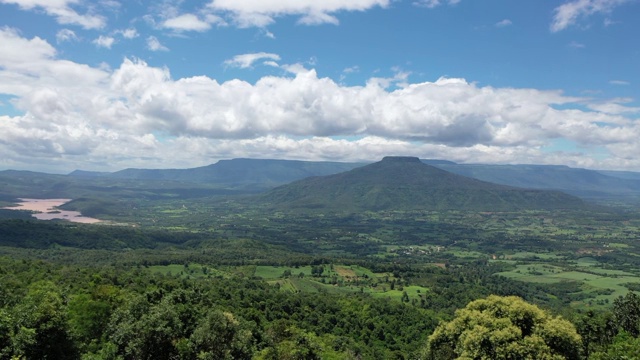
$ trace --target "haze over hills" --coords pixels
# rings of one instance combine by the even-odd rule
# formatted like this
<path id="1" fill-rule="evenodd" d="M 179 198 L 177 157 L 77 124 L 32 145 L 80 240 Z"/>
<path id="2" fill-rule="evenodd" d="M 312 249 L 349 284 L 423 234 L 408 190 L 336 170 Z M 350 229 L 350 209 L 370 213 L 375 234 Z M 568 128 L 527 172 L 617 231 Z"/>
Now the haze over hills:
<path id="1" fill-rule="evenodd" d="M 263 159 L 243 159 L 221 160 L 214 164 L 201 167 L 186 169 L 127 169 L 111 173 L 88 172 L 77 170 L 68 175 L 79 177 L 105 177 L 119 179 L 157 180 L 167 180 L 225 185 L 230 187 L 257 188 L 265 189 L 284 184 L 307 177 L 333 174 L 349 170 L 362 165 L 361 163 L 323 162 Z"/>
<path id="2" fill-rule="evenodd" d="M 446 210 L 459 209 L 483 211 L 507 211 L 529 209 L 578 209 L 586 206 L 579 198 L 556 191 L 523 189 L 494 184 L 454 174 L 424 163 L 417 158 L 409 157 L 385 157 L 382 161 L 337 174 L 304 179 L 274 189 L 261 196 L 261 202 L 282 209 L 318 209 L 332 211 L 429 210 Z"/>
<path id="3" fill-rule="evenodd" d="M 610 171 L 606 172 L 552 165 L 503 165 L 475 164 L 437 163 L 434 166 L 453 173 L 489 182 L 506 185 L 525 188 L 559 190 L 577 196 L 585 198 L 597 198 L 615 196 L 640 195 L 640 177 L 634 178 L 639 173 Z"/>
<path id="4" fill-rule="evenodd" d="M 0 185 L 5 184 L 3 194 L 24 196 L 32 191 L 34 196 L 56 196 L 71 197 L 86 196 L 98 190 L 102 194 L 108 186 L 108 192 L 125 193 L 130 197 L 133 189 L 158 188 L 157 192 L 149 195 L 153 197 L 160 193 L 165 194 L 169 188 L 172 197 L 180 197 L 188 193 L 188 197 L 200 194 L 233 194 L 261 192 L 308 177 L 336 174 L 365 165 L 361 163 L 353 163 L 252 159 L 232 159 L 197 168 L 177 169 L 127 169 L 111 173 L 76 170 L 66 176 L 14 170 L 0 171 Z M 599 171 L 550 165 L 514 165 L 460 164 L 444 160 L 420 160 L 424 163 L 452 173 L 498 184 L 531 189 L 558 190 L 588 200 L 634 204 L 640 203 L 640 173 L 615 171 Z"/>
<path id="5" fill-rule="evenodd" d="M 127 169 L 111 173 L 82 171 L 77 170 L 68 175 L 77 178 L 98 177 L 102 178 L 148 180 L 166 180 L 197 183 L 214 184 L 222 187 L 255 191 L 268 189 L 308 177 L 335 174 L 365 165 L 365 163 L 358 163 L 257 159 L 227 159 L 207 166 L 187 169 Z M 600 171 L 553 165 L 502 165 L 480 164 L 459 164 L 445 160 L 423 160 L 422 162 L 453 173 L 493 183 L 525 188 L 558 190 L 587 199 L 615 198 L 624 199 L 640 197 L 640 172 Z"/>

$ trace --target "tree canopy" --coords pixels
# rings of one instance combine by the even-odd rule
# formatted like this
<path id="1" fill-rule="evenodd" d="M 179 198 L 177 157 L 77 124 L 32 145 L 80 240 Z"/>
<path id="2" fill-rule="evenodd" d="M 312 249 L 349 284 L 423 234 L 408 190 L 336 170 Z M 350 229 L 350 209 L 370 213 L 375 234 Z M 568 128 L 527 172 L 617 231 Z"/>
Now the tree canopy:
<path id="1" fill-rule="evenodd" d="M 582 340 L 571 323 L 559 317 L 555 317 L 534 305 L 528 303 L 518 297 L 513 296 L 503 297 L 493 295 L 486 298 L 471 302 L 464 308 L 457 311 L 455 317 L 452 321 L 440 324 L 429 338 L 425 353 L 427 359 L 531 359 L 579 359 Z"/>

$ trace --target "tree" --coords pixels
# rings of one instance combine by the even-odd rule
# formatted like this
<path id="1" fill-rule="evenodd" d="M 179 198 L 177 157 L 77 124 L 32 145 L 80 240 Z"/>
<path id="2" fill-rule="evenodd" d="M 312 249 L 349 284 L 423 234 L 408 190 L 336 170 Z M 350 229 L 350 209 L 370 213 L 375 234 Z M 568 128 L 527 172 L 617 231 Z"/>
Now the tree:
<path id="1" fill-rule="evenodd" d="M 11 320 L 9 319 L 9 315 L 4 309 L 0 308 L 0 359 L 8 358 L 11 353 Z"/>
<path id="2" fill-rule="evenodd" d="M 632 292 L 628 292 L 625 297 L 620 296 L 614 301 L 613 310 L 615 319 L 619 326 L 630 335 L 636 338 L 640 335 L 640 296 L 639 296 Z"/>
<path id="3" fill-rule="evenodd" d="M 74 359 L 76 355 L 76 349 L 67 332 L 66 317 L 66 311 L 63 298 L 55 284 L 49 281 L 41 281 L 31 284 L 23 301 L 14 308 L 15 332 L 13 336 L 13 342 L 14 356 L 19 358 L 36 359 Z"/>
<path id="4" fill-rule="evenodd" d="M 631 337 L 628 333 L 622 332 L 615 337 L 613 343 L 604 351 L 594 353 L 589 359 L 596 360 L 620 360 L 637 359 L 640 354 L 640 339 Z"/>
<path id="5" fill-rule="evenodd" d="M 427 359 L 500 359 L 508 360 L 523 359 L 579 359 L 582 340 L 571 323 L 559 317 L 555 317 L 516 296 L 503 297 L 492 295 L 487 298 L 471 302 L 463 309 L 457 310 L 455 317 L 452 321 L 440 324 L 429 338 L 424 354 Z"/>
<path id="6" fill-rule="evenodd" d="M 217 359 L 221 360 L 228 359 L 250 359 L 253 352 L 252 335 L 251 331 L 243 326 L 239 320 L 231 313 L 214 310 L 209 312 L 207 316 L 197 327 L 190 338 L 190 342 L 198 359 Z"/>
<path id="7" fill-rule="evenodd" d="M 611 343 L 618 332 L 618 326 L 611 312 L 596 312 L 589 310 L 574 319 L 574 324 L 576 324 L 577 330 L 582 339 L 583 345 L 583 355 L 586 359 L 594 352 L 605 348 Z"/>
<path id="8" fill-rule="evenodd" d="M 148 302 L 145 296 L 136 296 L 131 299 L 128 304 L 116 310 L 112 316 L 108 330 L 111 342 L 117 346 L 119 354 L 123 354 L 125 359 L 157 360 L 177 358 L 180 350 L 175 347 L 183 338 L 183 324 L 180 320 L 175 303 L 168 297 L 163 298 L 159 303 L 155 304 Z"/>

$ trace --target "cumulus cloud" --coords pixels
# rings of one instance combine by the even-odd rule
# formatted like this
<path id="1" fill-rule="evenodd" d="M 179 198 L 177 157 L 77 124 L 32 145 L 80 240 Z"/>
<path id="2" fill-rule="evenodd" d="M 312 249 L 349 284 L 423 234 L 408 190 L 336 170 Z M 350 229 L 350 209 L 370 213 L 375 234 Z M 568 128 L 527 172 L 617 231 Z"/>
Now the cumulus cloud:
<path id="1" fill-rule="evenodd" d="M 242 68 L 247 68 L 252 67 L 255 62 L 261 60 L 265 59 L 270 60 L 263 63 L 270 66 L 278 66 L 276 62 L 280 60 L 280 56 L 276 54 L 263 52 L 253 53 L 238 55 L 235 56 L 231 59 L 226 60 L 224 63 L 228 66 Z"/>
<path id="2" fill-rule="evenodd" d="M 634 114 L 640 114 L 640 107 L 635 107 L 623 105 L 633 102 L 633 99 L 629 98 L 615 98 L 608 100 L 599 102 L 595 102 L 587 104 L 589 108 L 603 113 L 614 114 L 623 114 L 627 113 Z"/>
<path id="3" fill-rule="evenodd" d="M 82 3 L 77 0 L 0 0 L 0 3 L 9 4 L 14 4 L 24 10 L 33 10 L 35 9 L 42 10 L 47 14 L 56 18 L 58 23 L 68 25 L 78 25 L 86 29 L 98 29 L 106 26 L 106 18 L 100 15 L 92 14 L 87 14 L 81 15 L 72 8 L 72 5 L 79 5 Z"/>
<path id="4" fill-rule="evenodd" d="M 506 27 L 512 25 L 512 21 L 508 19 L 503 19 L 495 24 L 495 26 L 499 28 Z"/>
<path id="5" fill-rule="evenodd" d="M 128 39 L 133 39 L 139 36 L 139 35 L 138 31 L 134 28 L 127 28 L 129 29 L 119 30 L 118 29 L 117 33 L 121 34 L 123 38 Z"/>
<path id="6" fill-rule="evenodd" d="M 158 39 L 154 36 L 149 36 L 146 41 L 147 43 L 147 49 L 151 50 L 152 51 L 167 51 L 169 50 L 166 46 L 162 45 Z"/>
<path id="7" fill-rule="evenodd" d="M 196 166 L 219 158 L 242 157 L 265 157 L 348 160 L 376 160 L 390 153 L 480 162 L 559 162 L 584 166 L 640 166 L 640 160 L 627 159 L 637 154 L 640 131 L 636 108 L 629 106 L 631 99 L 616 99 L 599 103 L 583 98 L 567 96 L 558 91 L 480 86 L 459 78 L 441 78 L 428 82 L 412 83 L 400 69 L 394 79 L 371 79 L 361 86 L 346 86 L 301 65 L 291 67 L 285 76 L 265 76 L 252 83 L 236 79 L 223 82 L 204 76 L 173 79 L 168 68 L 155 67 L 136 59 L 126 59 L 115 69 L 94 67 L 58 59 L 55 48 L 40 38 L 24 38 L 16 30 L 5 28 L 0 32 L 0 73 L 0 93 L 13 97 L 12 105 L 21 115 L 13 116 L 0 115 L 0 166 L 22 162 L 26 164 L 46 163 L 72 166 L 80 161 L 112 169 L 133 166 Z M 606 164 L 577 153 L 550 154 L 544 147 L 557 139 L 566 139 L 584 148 L 601 147 L 613 154 Z M 249 66 L 256 61 L 277 58 L 269 55 L 237 62 Z M 403 83 L 399 86 L 390 86 L 391 82 Z"/>
<path id="8" fill-rule="evenodd" d="M 92 43 L 96 45 L 98 47 L 109 49 L 111 49 L 112 46 L 116 41 L 114 37 L 101 35 L 100 36 L 92 41 Z"/>
<path id="9" fill-rule="evenodd" d="M 574 25 L 581 20 L 596 14 L 608 14 L 615 8 L 623 4 L 632 1 L 630 0 L 572 0 L 561 5 L 555 8 L 552 22 L 550 28 L 552 32 L 556 32 L 561 31 L 569 27 Z"/>
<path id="10" fill-rule="evenodd" d="M 287 16 L 299 16 L 299 23 L 310 25 L 325 24 L 323 23 L 337 24 L 338 20 L 333 14 L 343 11 L 363 11 L 375 7 L 387 7 L 391 0 L 368 0 L 334 1 L 301 0 L 295 1 L 263 0 L 212 0 L 207 7 L 213 11 L 229 16 L 235 24 L 241 27 L 264 27 L 274 22 L 276 17 Z"/>
<path id="11" fill-rule="evenodd" d="M 80 40 L 79 39 L 75 33 L 75 32 L 69 29 L 60 29 L 56 34 L 56 39 L 58 43 L 74 41 Z"/>
<path id="12" fill-rule="evenodd" d="M 218 17 L 211 15 L 205 16 L 201 18 L 193 14 L 184 14 L 177 16 L 166 19 L 162 24 L 162 27 L 173 30 L 179 32 L 191 31 L 202 32 L 209 30 L 212 26 L 212 25 L 221 21 Z"/>

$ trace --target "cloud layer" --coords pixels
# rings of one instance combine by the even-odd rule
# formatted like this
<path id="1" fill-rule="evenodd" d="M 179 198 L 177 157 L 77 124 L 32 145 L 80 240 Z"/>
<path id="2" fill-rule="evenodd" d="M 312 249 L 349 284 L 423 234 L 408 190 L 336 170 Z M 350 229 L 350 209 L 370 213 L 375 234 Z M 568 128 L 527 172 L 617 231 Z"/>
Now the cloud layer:
<path id="1" fill-rule="evenodd" d="M 640 109 L 626 106 L 630 99 L 613 99 L 607 103 L 566 96 L 560 92 L 526 89 L 482 87 L 459 78 L 441 78 L 431 82 L 409 83 L 405 73 L 390 79 L 371 78 L 361 86 L 345 86 L 299 64 L 279 65 L 280 56 L 269 53 L 244 54 L 229 60 L 230 66 L 247 67 L 259 60 L 268 60 L 283 69 L 283 76 L 265 76 L 253 83 L 236 79 L 223 82 L 204 76 L 173 79 L 168 68 L 153 67 L 141 60 L 125 59 L 118 68 L 111 70 L 58 59 L 56 48 L 40 38 L 24 38 L 15 29 L 2 28 L 0 34 L 0 74 L 0 94 L 10 95 L 12 105 L 22 116 L 0 116 L 0 167 L 11 167 L 26 161 L 57 165 L 67 168 L 84 167 L 116 169 L 131 166 L 183 167 L 206 164 L 221 158 L 238 157 L 270 157 L 308 159 L 375 160 L 385 155 L 398 154 L 476 162 L 559 162 L 592 167 L 640 168 L 638 139 L 640 130 L 636 120 Z M 575 144 L 575 150 L 551 153 L 544 148 L 559 139 Z M 579 149 L 601 149 L 612 156 L 604 162 L 582 156 Z"/>
<path id="2" fill-rule="evenodd" d="M 299 23 L 311 25 L 326 23 L 337 24 L 338 20 L 333 14 L 343 11 L 364 11 L 376 7 L 387 7 L 391 0 L 352 0 L 348 1 L 332 0 L 319 1 L 313 0 L 282 1 L 278 0 L 212 0 L 207 7 L 214 11 L 227 15 L 236 24 L 242 27 L 256 26 L 261 27 L 266 26 L 274 22 L 277 17 L 290 15 L 299 16 Z"/>

